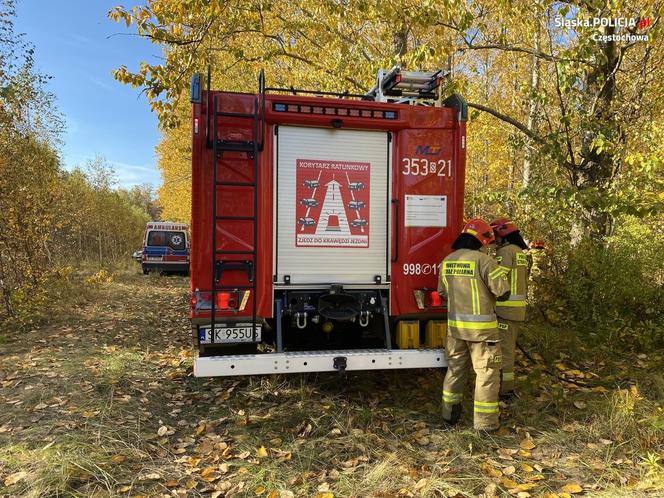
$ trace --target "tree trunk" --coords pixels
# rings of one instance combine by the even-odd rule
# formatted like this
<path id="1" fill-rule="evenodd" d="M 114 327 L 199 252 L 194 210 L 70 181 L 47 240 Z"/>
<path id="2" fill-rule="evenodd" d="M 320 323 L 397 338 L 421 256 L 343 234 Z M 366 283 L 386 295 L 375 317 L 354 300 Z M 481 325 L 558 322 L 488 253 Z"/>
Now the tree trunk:
<path id="1" fill-rule="evenodd" d="M 612 106 L 616 91 L 616 84 L 615 75 L 619 61 L 615 41 L 601 42 L 603 60 L 598 61 L 595 67 L 587 73 L 586 80 L 588 99 L 587 104 L 591 121 L 589 129 L 584 135 L 582 140 L 581 151 L 582 163 L 576 168 L 577 186 L 580 191 L 595 189 L 602 191 L 611 186 L 615 175 L 613 153 L 604 148 L 599 152 L 592 142 L 601 134 L 608 135 L 607 140 L 614 140 L 620 134 L 620 130 L 613 121 Z M 607 212 L 597 207 L 593 201 L 585 201 L 584 206 L 585 216 L 584 223 L 591 238 L 595 240 L 602 240 L 611 233 L 613 222 L 611 215 Z M 602 29 L 603 34 L 611 35 L 615 34 L 615 27 L 607 26 Z"/>
<path id="2" fill-rule="evenodd" d="M 100 230 L 98 233 L 98 243 L 99 261 L 100 265 L 103 264 L 102 249 L 102 234 Z"/>
<path id="3" fill-rule="evenodd" d="M 397 55 L 400 65 L 405 63 L 404 57 L 408 50 L 408 33 L 409 29 L 407 26 L 403 26 L 393 34 L 393 39 L 395 55 Z"/>
<path id="4" fill-rule="evenodd" d="M 530 131 L 537 132 L 538 125 L 537 118 L 539 110 L 538 100 L 532 97 L 539 91 L 540 81 L 540 59 L 533 55 L 531 59 L 530 100 L 526 127 L 527 126 Z M 522 188 L 526 188 L 529 186 L 531 166 L 534 153 L 532 139 L 526 138 L 525 144 L 526 144 L 523 163 L 522 174 Z M 541 49 L 539 25 L 533 35 L 533 42 L 535 51 L 539 52 Z"/>

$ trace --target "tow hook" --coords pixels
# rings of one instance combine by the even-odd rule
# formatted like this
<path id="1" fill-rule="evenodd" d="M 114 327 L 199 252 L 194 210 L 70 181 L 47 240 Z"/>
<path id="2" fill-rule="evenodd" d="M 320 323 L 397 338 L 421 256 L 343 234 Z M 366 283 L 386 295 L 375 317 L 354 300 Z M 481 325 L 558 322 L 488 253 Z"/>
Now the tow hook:
<path id="1" fill-rule="evenodd" d="M 295 315 L 296 320 L 296 324 L 299 329 L 303 329 L 306 327 L 307 323 L 307 313 L 305 312 L 296 312 Z"/>
<path id="2" fill-rule="evenodd" d="M 369 311 L 364 310 L 366 311 L 361 311 L 359 317 L 359 323 L 361 327 L 366 327 L 369 323 L 369 319 L 370 315 Z"/>
<path id="3" fill-rule="evenodd" d="M 347 358 L 342 356 L 338 357 L 333 358 L 333 368 L 341 373 L 344 373 L 346 369 L 347 365 Z"/>

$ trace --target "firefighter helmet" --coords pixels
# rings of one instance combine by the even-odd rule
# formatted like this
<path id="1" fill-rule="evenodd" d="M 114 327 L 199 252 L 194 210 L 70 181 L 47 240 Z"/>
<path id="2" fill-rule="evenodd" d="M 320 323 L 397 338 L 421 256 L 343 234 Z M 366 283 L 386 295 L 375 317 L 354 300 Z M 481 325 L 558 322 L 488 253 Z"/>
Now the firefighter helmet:
<path id="1" fill-rule="evenodd" d="M 504 237 L 514 232 L 519 230 L 515 223 L 510 220 L 506 218 L 500 218 L 502 219 L 497 219 L 491 222 L 491 227 L 497 236 Z"/>
<path id="2" fill-rule="evenodd" d="M 481 219 L 471 219 L 464 226 L 461 233 L 468 233 L 477 239 L 484 246 L 493 243 L 495 239 L 493 231 L 490 225 L 485 221 Z"/>

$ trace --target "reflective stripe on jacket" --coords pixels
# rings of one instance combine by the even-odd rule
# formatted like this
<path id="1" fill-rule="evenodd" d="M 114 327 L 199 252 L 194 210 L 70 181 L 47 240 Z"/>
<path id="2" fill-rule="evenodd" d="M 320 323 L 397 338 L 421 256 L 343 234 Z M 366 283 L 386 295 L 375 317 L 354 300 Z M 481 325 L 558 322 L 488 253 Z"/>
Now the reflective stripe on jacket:
<path id="1" fill-rule="evenodd" d="M 500 337 L 495 310 L 496 297 L 504 295 L 510 288 L 508 279 L 509 269 L 498 265 L 493 258 L 477 250 L 460 249 L 447 256 L 441 264 L 438 290 L 448 297 L 448 333 L 459 339 L 474 341 L 498 341 Z"/>
<path id="2" fill-rule="evenodd" d="M 499 317 L 509 320 L 518 321 L 524 321 L 526 316 L 527 294 L 528 266 L 528 260 L 526 254 L 517 246 L 513 244 L 506 244 L 497 249 L 496 258 L 500 265 L 510 269 L 509 282 L 510 280 L 510 298 L 506 301 L 496 303 L 496 312 Z"/>

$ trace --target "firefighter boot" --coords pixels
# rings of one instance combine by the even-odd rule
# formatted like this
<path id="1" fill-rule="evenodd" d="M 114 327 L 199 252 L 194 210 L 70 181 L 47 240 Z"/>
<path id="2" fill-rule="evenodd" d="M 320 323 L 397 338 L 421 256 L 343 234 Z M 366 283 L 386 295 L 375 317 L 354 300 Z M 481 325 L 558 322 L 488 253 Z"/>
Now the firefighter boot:
<path id="1" fill-rule="evenodd" d="M 500 378 L 501 356 L 499 342 L 468 342 L 471 353 L 473 367 L 476 373 L 476 379 L 474 397 L 474 426 L 476 430 L 493 431 L 499 429 L 499 405 L 498 401 L 500 386 Z"/>
<path id="2" fill-rule="evenodd" d="M 500 393 L 501 397 L 511 398 L 514 394 L 515 382 L 515 354 L 516 342 L 521 322 L 503 319 L 499 319 L 499 327 L 501 331 L 502 338 L 501 343 L 502 360 Z"/>
<path id="3" fill-rule="evenodd" d="M 462 411 L 461 403 L 451 405 L 450 413 L 449 418 L 443 415 L 444 424 L 451 427 L 456 425 L 460 419 Z"/>
<path id="4" fill-rule="evenodd" d="M 470 353 L 465 341 L 453 337 L 448 335 L 446 341 L 448 361 L 448 368 L 444 379 L 442 396 L 443 412 L 443 420 L 447 423 L 451 425 L 455 424 L 459 419 L 461 414 L 461 404 L 471 362 Z"/>

